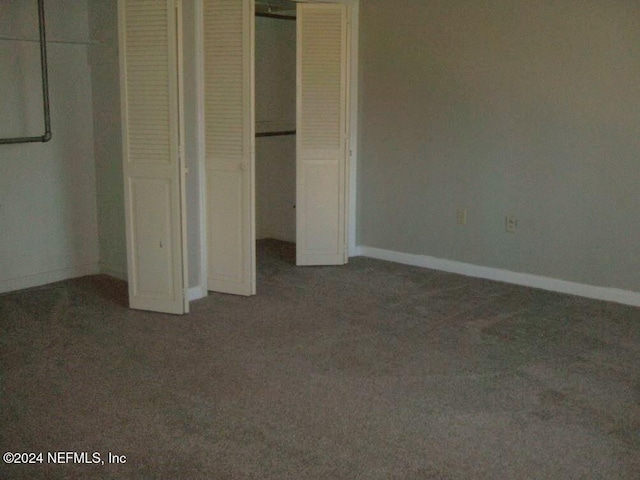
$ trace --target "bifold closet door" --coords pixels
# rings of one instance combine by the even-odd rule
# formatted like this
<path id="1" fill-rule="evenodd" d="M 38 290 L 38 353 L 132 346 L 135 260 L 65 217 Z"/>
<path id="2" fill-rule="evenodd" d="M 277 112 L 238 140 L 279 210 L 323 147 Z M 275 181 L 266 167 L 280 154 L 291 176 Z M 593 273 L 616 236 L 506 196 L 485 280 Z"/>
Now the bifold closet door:
<path id="1" fill-rule="evenodd" d="M 203 0 L 205 127 L 205 154 L 207 189 L 208 290 L 241 295 L 255 295 L 255 244 L 254 167 L 255 132 L 254 121 L 254 0 Z"/>
<path id="2" fill-rule="evenodd" d="M 348 142 L 347 117 L 347 6 L 339 4 L 316 4 L 300 3 L 297 7 L 297 98 L 296 221 L 297 225 L 296 246 L 298 265 L 339 265 L 347 262 L 346 241 L 346 174 Z"/>
<path id="3" fill-rule="evenodd" d="M 184 240 L 185 225 L 182 209 L 184 204 L 183 175 L 179 152 L 179 120 L 178 37 L 177 22 L 179 12 L 173 0 L 140 1 L 136 0 L 120 0 L 118 4 L 119 17 L 124 172 L 129 294 L 131 308 L 181 314 L 189 310 L 185 292 L 186 270 L 186 256 Z"/>

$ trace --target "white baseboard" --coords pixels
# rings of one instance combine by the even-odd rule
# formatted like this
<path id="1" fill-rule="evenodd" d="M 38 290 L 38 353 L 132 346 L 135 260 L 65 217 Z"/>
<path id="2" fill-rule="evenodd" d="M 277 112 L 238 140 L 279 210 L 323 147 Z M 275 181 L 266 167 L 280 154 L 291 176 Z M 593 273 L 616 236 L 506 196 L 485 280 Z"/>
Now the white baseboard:
<path id="1" fill-rule="evenodd" d="M 364 256 L 387 261 L 437 270 L 469 276 L 547 290 L 556 292 L 580 296 L 593 299 L 609 301 L 632 306 L 640 307 L 640 292 L 629 291 L 615 288 L 601 287 L 577 283 L 546 277 L 481 266 L 427 256 L 404 253 L 364 246 L 359 246 L 355 248 L 355 256 Z"/>
<path id="2" fill-rule="evenodd" d="M 90 264 L 79 265 L 67 268 L 54 270 L 5 280 L 0 280 L 0 293 L 9 292 L 22 289 L 35 287 L 69 279 L 90 275 L 98 274 L 100 270 L 98 263 L 88 263 Z"/>
<path id="3" fill-rule="evenodd" d="M 188 295 L 188 299 L 189 301 L 193 301 L 201 299 L 207 297 L 208 293 L 206 289 L 201 286 L 195 286 L 197 287 L 193 287 L 189 288 L 187 293 Z"/>

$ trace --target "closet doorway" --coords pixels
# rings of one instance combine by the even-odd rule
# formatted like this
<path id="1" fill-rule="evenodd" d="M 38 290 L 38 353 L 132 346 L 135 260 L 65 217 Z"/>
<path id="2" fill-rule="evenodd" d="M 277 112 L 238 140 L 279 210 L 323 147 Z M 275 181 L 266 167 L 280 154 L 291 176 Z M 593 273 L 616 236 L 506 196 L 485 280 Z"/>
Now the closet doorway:
<path id="1" fill-rule="evenodd" d="M 183 1 L 173 0 L 140 3 L 134 0 L 118 0 L 123 128 L 123 147 L 130 307 L 172 313 L 187 313 L 191 288 L 243 295 L 255 295 L 256 265 L 255 62 L 255 0 L 194 0 L 186 2 L 193 14 L 195 38 L 193 67 L 187 68 L 183 60 Z M 348 259 L 347 238 L 355 239 L 348 220 L 353 220 L 356 137 L 356 80 L 358 0 L 310 1 L 296 2 L 296 97 L 295 236 L 298 265 L 340 265 Z M 198 286 L 189 283 L 187 246 L 194 238 L 187 233 L 187 213 L 207 233 L 201 236 Z M 187 178 L 187 150 L 197 150 L 198 168 L 189 168 L 190 185 L 198 184 L 199 209 L 186 205 Z M 185 122 L 184 76 L 197 78 L 197 98 Z M 197 149 L 185 144 L 185 123 L 197 128 Z M 291 208 L 291 193 L 284 195 L 286 209 Z"/>
<path id="2" fill-rule="evenodd" d="M 271 224 L 276 231 L 266 233 L 290 239 L 295 222 L 296 265 L 342 265 L 348 260 L 348 202 L 353 200 L 349 195 L 349 171 L 356 134 L 351 123 L 354 119 L 351 87 L 355 82 L 355 70 L 351 61 L 356 43 L 350 18 L 358 5 L 357 0 L 336 0 L 332 2 L 296 2 L 296 74 L 295 139 L 289 139 L 289 150 L 272 145 L 265 148 L 284 161 L 279 166 L 283 175 L 275 184 L 271 194 L 277 204 L 263 205 L 257 195 L 268 195 L 264 184 L 256 186 L 256 175 L 264 172 L 262 164 L 256 165 L 256 125 L 261 129 L 260 144 L 267 138 L 293 136 L 281 134 L 291 131 L 291 102 L 279 112 L 256 119 L 256 91 L 264 85 L 256 86 L 256 24 L 254 0 L 205 0 L 203 13 L 204 61 L 204 134 L 207 193 L 207 265 L 209 290 L 242 295 L 255 295 L 256 264 L 255 239 L 265 235 L 265 226 Z M 290 161 L 292 144 L 295 143 L 295 203 L 292 204 L 292 188 L 282 188 L 293 164 L 285 165 L 286 157 Z M 278 211 L 275 219 L 257 218 L 256 213 L 264 214 L 267 209 Z M 292 2 L 278 2 L 285 10 Z M 274 0 L 267 7 L 273 10 Z M 263 230 L 256 235 L 257 226 Z"/>
<path id="3" fill-rule="evenodd" d="M 255 7 L 255 118 L 256 236 L 257 241 L 272 239 L 294 244 L 296 240 L 296 34 L 296 3 L 285 0 L 256 0 Z"/>

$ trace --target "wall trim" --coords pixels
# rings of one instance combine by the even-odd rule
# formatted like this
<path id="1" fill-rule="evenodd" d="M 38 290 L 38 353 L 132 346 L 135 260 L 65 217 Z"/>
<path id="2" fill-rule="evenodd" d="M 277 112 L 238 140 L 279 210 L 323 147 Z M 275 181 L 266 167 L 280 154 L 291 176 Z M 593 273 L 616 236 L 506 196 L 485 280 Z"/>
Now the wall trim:
<path id="1" fill-rule="evenodd" d="M 207 297 L 208 293 L 205 286 L 200 285 L 198 286 L 188 288 L 187 293 L 188 301 L 193 301 L 201 299 Z"/>
<path id="2" fill-rule="evenodd" d="M 0 280 L 0 293 L 5 293 L 28 288 L 36 287 L 61 281 L 100 273 L 100 267 L 98 263 L 94 262 L 61 269 L 58 269 L 10 279 Z"/>
<path id="3" fill-rule="evenodd" d="M 199 189 L 199 204 L 200 262 L 198 275 L 200 282 L 200 286 L 206 295 L 208 284 L 208 257 L 207 200 L 205 142 L 204 79 L 205 81 L 204 66 L 204 6 L 202 0 L 196 0 L 194 5 L 195 45 L 195 59 L 194 63 L 196 79 L 196 115 L 198 120 L 197 137 L 197 170 Z"/>
<path id="4" fill-rule="evenodd" d="M 348 191 L 349 195 L 346 200 L 348 226 L 347 237 L 348 253 L 350 257 L 357 249 L 357 224 L 358 218 L 357 214 L 358 188 L 359 132 L 359 56 L 360 34 L 360 0 L 352 0 L 347 2 L 350 7 L 350 77 L 349 93 L 350 97 L 349 113 L 350 127 L 350 155 L 347 159 L 348 169 L 347 173 Z"/>
<path id="5" fill-rule="evenodd" d="M 640 307 L 640 292 L 631 291 L 606 287 L 601 287 L 571 282 L 558 279 L 471 264 L 428 256 L 405 253 L 365 246 L 358 246 L 355 250 L 356 256 L 363 256 L 408 265 L 443 271 L 462 275 L 541 289 L 561 293 L 575 295 L 592 299 L 608 301 L 633 306 Z"/>

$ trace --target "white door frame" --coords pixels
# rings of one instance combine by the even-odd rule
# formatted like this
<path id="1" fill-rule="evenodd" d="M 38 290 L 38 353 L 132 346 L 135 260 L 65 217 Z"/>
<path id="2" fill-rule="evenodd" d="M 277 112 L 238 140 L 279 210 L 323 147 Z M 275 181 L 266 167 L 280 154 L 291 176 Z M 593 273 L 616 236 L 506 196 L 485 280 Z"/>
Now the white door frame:
<path id="1" fill-rule="evenodd" d="M 356 241 L 357 229 L 357 185 L 358 143 L 359 81 L 359 34 L 360 0 L 341 0 L 350 6 L 349 27 L 348 33 L 349 37 L 348 44 L 350 58 L 348 75 L 349 93 L 349 104 L 348 108 L 350 140 L 350 154 L 347 159 L 347 181 L 348 189 L 347 196 L 348 200 L 347 209 L 348 252 L 350 257 L 357 255 L 357 245 Z"/>
<path id="2" fill-rule="evenodd" d="M 349 16 L 348 47 L 350 56 L 348 77 L 349 99 L 348 111 L 349 119 L 349 139 L 350 155 L 347 159 L 347 203 L 346 207 L 348 254 L 356 257 L 357 207 L 358 122 L 358 106 L 359 44 L 359 22 L 360 0 L 305 0 L 310 3 L 342 3 L 349 7 Z M 204 79 L 202 25 L 203 0 L 195 0 L 196 19 L 196 63 L 197 85 L 198 151 L 198 164 L 200 189 L 201 253 L 200 276 L 202 283 L 202 291 L 207 291 L 207 277 L 208 263 L 206 239 L 206 190 L 204 146 Z"/>
<path id="3" fill-rule="evenodd" d="M 203 7 L 202 0 L 195 0 L 194 8 L 195 12 L 195 51 L 196 98 L 197 138 L 197 161 L 199 193 L 199 208 L 200 236 L 199 241 L 200 247 L 199 284 L 200 298 L 206 297 L 208 293 L 208 251 L 207 244 L 208 238 L 207 231 L 207 206 L 205 142 L 204 75 L 204 50 Z"/>

